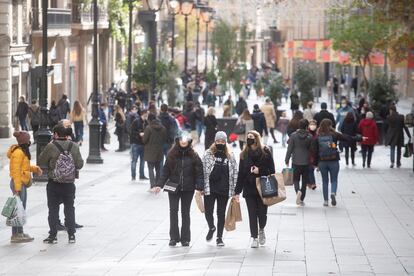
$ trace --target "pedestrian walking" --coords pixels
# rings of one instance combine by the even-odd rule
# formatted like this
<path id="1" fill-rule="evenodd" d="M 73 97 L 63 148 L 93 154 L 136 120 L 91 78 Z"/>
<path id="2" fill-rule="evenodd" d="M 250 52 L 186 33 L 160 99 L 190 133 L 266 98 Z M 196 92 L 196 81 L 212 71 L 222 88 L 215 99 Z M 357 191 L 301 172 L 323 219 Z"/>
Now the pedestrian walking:
<path id="1" fill-rule="evenodd" d="M 204 124 L 206 128 L 205 133 L 205 141 L 204 146 L 205 144 L 205 150 L 209 149 L 210 147 L 214 142 L 215 137 L 217 130 L 217 126 L 218 124 L 215 115 L 215 111 L 214 107 L 209 107 L 207 111 L 207 115 L 204 119 Z"/>
<path id="2" fill-rule="evenodd" d="M 242 95 L 240 95 L 235 107 L 237 115 L 240 116 L 242 115 L 240 114 L 242 114 L 244 110 L 248 108 L 247 102 L 246 101 Z"/>
<path id="3" fill-rule="evenodd" d="M 209 149 L 207 149 L 203 158 L 204 182 L 204 197 L 205 215 L 209 228 L 206 238 L 209 242 L 213 237 L 214 232 L 217 230 L 216 246 L 223 247 L 224 243 L 222 239 L 225 220 L 225 214 L 228 198 L 234 196 L 234 191 L 237 181 L 238 170 L 236 161 L 230 147 L 227 143 L 227 136 L 225 132 L 220 131 L 215 134 L 214 142 Z M 214 223 L 213 211 L 216 201 L 217 203 L 217 229 Z"/>
<path id="4" fill-rule="evenodd" d="M 287 127 L 287 135 L 290 137 L 292 133 L 294 133 L 298 128 L 299 130 L 299 123 L 302 118 L 303 120 L 303 114 L 301 111 L 297 110 L 293 115 L 293 117 L 289 122 L 288 126 Z"/>
<path id="5" fill-rule="evenodd" d="M 177 188 L 173 191 L 168 191 L 170 219 L 170 239 L 169 246 L 175 246 L 180 241 L 183 247 L 189 247 L 191 241 L 190 220 L 190 209 L 195 189 L 199 192 L 203 191 L 204 185 L 203 166 L 200 158 L 197 153 L 193 150 L 190 135 L 186 133 L 182 133 L 180 137 L 176 138 L 175 144 L 168 154 L 166 162 L 164 166 L 162 175 L 154 191 L 157 193 L 166 185 Z M 178 222 L 178 211 L 181 200 L 181 218 L 182 224 L 180 233 Z"/>
<path id="6" fill-rule="evenodd" d="M 29 106 L 26 101 L 24 96 L 20 96 L 19 101 L 15 115 L 18 118 L 20 126 L 20 129 L 24 131 L 28 131 L 27 122 L 27 118 L 29 111 Z"/>
<path id="7" fill-rule="evenodd" d="M 353 114 L 350 112 L 348 112 L 344 120 L 340 129 L 340 132 L 349 136 L 353 136 L 357 135 L 358 131 L 358 125 L 354 118 Z M 345 159 L 347 167 L 349 164 L 349 156 L 351 159 L 352 165 L 355 166 L 355 153 L 357 149 L 356 142 L 352 140 L 348 141 L 349 140 L 342 140 L 344 141 L 340 141 L 340 148 L 344 148 L 345 152 Z"/>
<path id="8" fill-rule="evenodd" d="M 31 157 L 30 148 L 30 134 L 25 131 L 17 131 L 13 133 L 18 143 L 13 145 L 8 149 L 7 156 L 10 160 L 9 168 L 10 176 L 10 188 L 13 194 L 19 197 L 22 202 L 24 209 L 26 209 L 27 197 L 27 189 L 31 186 L 32 182 L 31 174 L 35 173 L 38 175 L 42 175 L 42 171 L 40 167 L 30 163 Z M 23 243 L 32 241 L 35 239 L 23 232 L 23 227 L 12 227 L 12 235 L 10 241 L 12 243 Z"/>
<path id="9" fill-rule="evenodd" d="M 297 110 L 298 112 L 299 108 L 300 100 L 298 95 L 296 91 L 294 90 L 293 90 L 290 96 L 291 104 L 291 110 L 293 115 Z"/>
<path id="10" fill-rule="evenodd" d="M 101 103 L 99 106 L 98 112 L 98 116 L 101 128 L 100 126 L 100 147 L 102 151 L 107 151 L 107 150 L 104 145 L 105 144 L 105 140 L 107 133 L 107 119 L 105 113 L 105 111 L 106 103 Z"/>
<path id="11" fill-rule="evenodd" d="M 134 105 L 131 106 L 129 111 L 126 113 L 125 117 L 125 130 L 124 140 L 127 141 L 126 137 L 127 139 L 130 135 L 131 127 L 133 121 L 138 117 L 139 117 L 138 110 L 138 106 L 134 104 Z"/>
<path id="12" fill-rule="evenodd" d="M 232 97 L 233 96 L 229 95 L 227 100 L 224 103 L 225 106 L 229 106 L 230 108 L 230 114 L 229 118 L 230 117 L 234 114 L 235 114 L 235 108 L 234 103 L 232 99 Z"/>
<path id="13" fill-rule="evenodd" d="M 178 125 L 174 117 L 169 114 L 168 112 L 169 108 L 167 104 L 162 104 L 160 109 L 160 113 L 158 117 L 162 124 L 165 128 L 167 133 L 167 137 L 166 142 L 163 146 L 163 159 L 166 159 L 169 150 L 171 149 L 178 134 Z M 163 166 L 163 161 L 162 159 L 161 166 L 161 170 Z"/>
<path id="14" fill-rule="evenodd" d="M 55 101 L 53 100 L 52 99 L 51 105 L 49 111 L 49 125 L 50 129 L 53 129 L 58 123 L 62 118 L 61 119 L 61 114 L 59 109 L 57 106 Z"/>
<path id="15" fill-rule="evenodd" d="M 244 133 L 238 134 L 237 138 L 239 142 L 240 150 L 244 150 L 243 149 L 247 139 L 247 133 L 248 133 L 253 130 L 254 130 L 254 122 L 250 113 L 248 109 L 245 109 L 242 114 L 238 119 L 236 123 L 236 125 L 239 125 L 244 126 Z"/>
<path id="16" fill-rule="evenodd" d="M 121 88 L 120 88 L 116 94 L 115 98 L 118 106 L 124 111 L 126 106 L 127 93 Z"/>
<path id="17" fill-rule="evenodd" d="M 237 182 L 235 190 L 235 199 L 239 202 L 239 195 L 242 191 L 246 202 L 248 210 L 249 218 L 250 232 L 252 240 L 251 245 L 252 248 L 258 248 L 259 244 L 264 245 L 266 241 L 265 228 L 267 221 L 267 211 L 268 207 L 264 205 L 262 199 L 258 193 L 256 186 L 256 178 L 262 176 L 267 176 L 275 173 L 275 168 L 272 154 L 268 147 L 262 145 L 260 134 L 256 131 L 250 131 L 247 135 L 247 140 L 246 145 L 240 155 L 240 160 L 239 165 Z"/>
<path id="18" fill-rule="evenodd" d="M 276 128 L 282 135 L 282 146 L 285 147 L 286 147 L 287 137 L 287 131 L 290 120 L 287 117 L 287 115 L 285 111 L 283 112 L 282 112 L 281 116 L 278 120 L 277 123 Z"/>
<path id="19" fill-rule="evenodd" d="M 360 132 L 363 137 L 367 137 L 367 139 L 361 142 L 362 153 L 363 161 L 363 167 L 364 169 L 366 164 L 369 169 L 371 166 L 372 156 L 374 149 L 375 144 L 377 144 L 379 140 L 379 134 L 377 125 L 374 119 L 374 114 L 369 110 L 366 114 L 366 118 L 361 120 L 358 126 L 359 134 Z"/>
<path id="20" fill-rule="evenodd" d="M 289 167 L 290 158 L 292 158 L 293 177 L 293 181 L 295 190 L 297 196 L 296 200 L 296 204 L 300 206 L 305 206 L 304 200 L 306 196 L 306 190 L 308 182 L 309 176 L 310 155 L 312 143 L 312 135 L 307 131 L 309 123 L 306 119 L 301 119 L 299 122 L 299 129 L 297 130 L 291 135 L 286 154 L 285 161 L 287 167 Z M 301 179 L 302 181 L 302 186 L 299 185 Z"/>
<path id="21" fill-rule="evenodd" d="M 60 100 L 58 101 L 57 106 L 59 110 L 60 114 L 60 119 L 66 119 L 68 115 L 69 115 L 71 111 L 69 102 L 68 98 L 66 94 L 63 94 Z"/>
<path id="22" fill-rule="evenodd" d="M 315 190 L 317 186 L 316 183 L 314 163 L 315 163 L 315 154 L 312 149 L 312 146 L 311 148 L 310 153 L 308 178 L 307 185 L 309 189 Z M 317 124 L 316 120 L 311 120 L 308 127 L 308 131 L 312 137 L 312 144 L 313 146 L 314 141 L 317 137 Z"/>
<path id="23" fill-rule="evenodd" d="M 313 103 L 314 102 L 310 101 L 307 103 L 307 107 L 304 111 L 303 114 L 303 118 L 307 120 L 308 120 L 309 123 L 310 121 L 310 120 L 314 119 L 315 114 L 316 116 L 316 112 L 313 108 Z"/>
<path id="24" fill-rule="evenodd" d="M 251 116 L 253 120 L 254 124 L 254 128 L 261 136 L 262 138 L 265 134 L 265 136 L 268 136 L 267 124 L 264 113 L 261 111 L 257 103 L 254 106 L 253 112 Z"/>
<path id="25" fill-rule="evenodd" d="M 340 130 L 345 119 L 348 113 L 351 113 L 354 118 L 355 122 L 356 120 L 356 115 L 353 108 L 352 107 L 346 98 L 343 98 L 341 101 L 341 105 L 339 109 L 337 111 L 336 123 L 338 124 L 338 130 Z"/>
<path id="26" fill-rule="evenodd" d="M 136 118 L 133 122 L 131 126 L 130 138 L 131 150 L 131 180 L 134 181 L 136 180 L 136 168 L 139 157 L 140 162 L 139 171 L 139 180 L 148 180 L 144 173 L 144 167 L 145 163 L 144 158 L 144 145 L 143 141 L 144 131 L 147 125 L 146 120 L 147 122 L 148 112 L 147 110 L 141 110 L 139 113 L 140 116 Z"/>
<path id="27" fill-rule="evenodd" d="M 397 168 L 401 168 L 401 147 L 404 146 L 404 131 L 411 141 L 411 135 L 407 127 L 404 122 L 404 116 L 399 114 L 394 104 L 389 109 L 390 114 L 387 118 L 385 122 L 385 134 L 386 132 L 385 141 L 386 145 L 390 146 L 390 159 L 391 163 L 390 168 L 394 168 L 395 161 L 396 161 Z M 397 156 L 397 160 L 395 160 L 395 153 L 396 151 Z"/>
<path id="28" fill-rule="evenodd" d="M 55 136 L 55 140 L 47 145 L 41 153 L 38 162 L 42 165 L 48 168 L 47 200 L 49 212 L 48 218 L 49 226 L 49 235 L 43 242 L 51 244 L 57 243 L 57 226 L 59 223 L 59 206 L 63 200 L 66 226 L 68 234 L 69 243 L 75 243 L 75 212 L 74 203 L 76 186 L 75 185 L 76 171 L 79 171 L 83 166 L 84 162 L 80 153 L 79 146 L 75 143 L 67 139 L 67 129 L 62 125 L 57 125 L 53 130 L 53 135 Z"/>
<path id="29" fill-rule="evenodd" d="M 321 102 L 321 111 L 315 114 L 314 119 L 315 119 L 317 123 L 317 127 L 319 127 L 323 119 L 327 119 L 331 120 L 332 125 L 335 126 L 336 124 L 335 120 L 334 115 L 327 110 L 327 105 L 324 101 L 322 104 Z"/>
<path id="30" fill-rule="evenodd" d="M 265 104 L 261 106 L 260 110 L 264 113 L 265 118 L 266 122 L 266 126 L 273 139 L 274 144 L 275 143 L 278 143 L 277 139 L 275 138 L 274 131 L 276 125 L 277 119 L 275 108 L 270 98 L 267 98 Z"/>
<path id="31" fill-rule="evenodd" d="M 159 119 L 157 119 L 155 115 L 149 112 L 148 119 L 149 125 L 145 128 L 144 133 L 143 139 L 144 147 L 144 159 L 147 163 L 149 172 L 150 184 L 150 188 L 154 188 L 158 182 L 160 175 L 161 167 L 161 163 L 163 156 L 163 146 L 167 141 L 168 137 L 166 129 L 162 124 Z"/>
<path id="32" fill-rule="evenodd" d="M 37 133 L 39 129 L 40 123 L 40 119 L 41 115 L 40 112 L 40 108 L 35 99 L 32 101 L 28 111 L 28 116 L 30 120 L 30 122 L 31 128 L 33 132 L 34 142 L 35 144 L 37 141 Z"/>
<path id="33" fill-rule="evenodd" d="M 116 100 L 117 93 L 118 91 L 114 82 L 113 83 L 112 81 L 111 86 L 108 90 L 107 95 L 108 111 L 108 115 L 107 116 L 109 122 L 113 116 L 114 108 Z"/>
<path id="34" fill-rule="evenodd" d="M 118 137 L 119 148 L 115 151 L 117 152 L 121 152 L 125 150 L 124 138 L 125 132 L 125 124 L 126 118 L 124 114 L 123 110 L 119 105 L 115 105 L 114 109 L 115 111 L 115 135 L 119 136 Z"/>
<path id="35" fill-rule="evenodd" d="M 196 120 L 196 126 L 198 142 L 199 142 L 204 128 L 204 124 L 203 119 L 204 121 L 205 112 L 203 108 L 201 107 L 199 102 L 197 101 L 195 104 L 195 111 L 194 109 Z"/>
<path id="36" fill-rule="evenodd" d="M 75 101 L 73 109 L 70 116 L 71 123 L 75 124 L 74 125 L 75 135 L 75 139 L 74 141 L 78 143 L 82 147 L 84 130 L 84 125 L 86 121 L 86 113 L 84 109 L 79 101 Z"/>
<path id="37" fill-rule="evenodd" d="M 328 198 L 329 194 L 329 180 L 331 183 L 331 202 L 332 206 L 336 206 L 337 203 L 336 196 L 338 185 L 338 176 L 340 167 L 339 163 L 340 157 L 337 147 L 338 141 L 348 140 L 361 141 L 361 137 L 356 136 L 352 137 L 336 132 L 330 119 L 323 119 L 320 125 L 317 139 L 314 140 L 312 147 L 315 154 L 315 164 L 319 169 L 321 173 L 323 184 L 323 195 L 324 201 L 323 206 L 329 206 Z"/>

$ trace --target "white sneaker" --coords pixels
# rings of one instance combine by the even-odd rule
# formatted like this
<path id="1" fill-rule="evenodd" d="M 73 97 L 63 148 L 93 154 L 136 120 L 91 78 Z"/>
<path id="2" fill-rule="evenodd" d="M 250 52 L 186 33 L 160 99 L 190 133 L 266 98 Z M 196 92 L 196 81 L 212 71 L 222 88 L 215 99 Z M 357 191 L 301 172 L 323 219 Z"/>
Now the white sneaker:
<path id="1" fill-rule="evenodd" d="M 300 205 L 301 201 L 302 203 L 301 196 L 302 195 L 301 191 L 298 191 L 297 193 L 296 204 L 299 205 Z"/>
<path id="2" fill-rule="evenodd" d="M 251 248 L 258 248 L 259 247 L 259 243 L 257 238 L 253 238 L 251 245 Z"/>
<path id="3" fill-rule="evenodd" d="M 266 242 L 266 238 L 265 234 L 264 229 L 260 229 L 259 232 L 259 243 L 260 245 L 264 245 Z"/>
<path id="4" fill-rule="evenodd" d="M 299 205 L 299 206 L 304 207 L 305 206 L 305 202 L 303 201 L 301 201 Z"/>

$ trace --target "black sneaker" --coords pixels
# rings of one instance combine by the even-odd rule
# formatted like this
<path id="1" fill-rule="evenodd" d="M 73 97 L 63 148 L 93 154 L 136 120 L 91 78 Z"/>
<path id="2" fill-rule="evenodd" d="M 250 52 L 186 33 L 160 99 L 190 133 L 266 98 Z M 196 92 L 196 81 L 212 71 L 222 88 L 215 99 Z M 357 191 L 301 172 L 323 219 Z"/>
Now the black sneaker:
<path id="1" fill-rule="evenodd" d="M 131 177 L 131 181 L 135 181 L 136 179 L 136 177 Z"/>
<path id="2" fill-rule="evenodd" d="M 56 236 L 52 236 L 50 235 L 49 237 L 43 240 L 44 243 L 51 244 L 56 244 L 57 242 L 57 238 Z"/>
<path id="3" fill-rule="evenodd" d="M 191 242 L 185 241 L 181 241 L 182 246 L 185 247 L 189 247 L 190 243 Z"/>
<path id="4" fill-rule="evenodd" d="M 148 180 L 150 178 L 145 177 L 147 176 L 143 176 L 138 179 L 143 180 Z"/>
<path id="5" fill-rule="evenodd" d="M 222 239 L 223 238 L 217 237 L 216 241 L 217 247 L 224 247 L 225 245 Z"/>
<path id="6" fill-rule="evenodd" d="M 68 240 L 70 244 L 72 244 L 76 242 L 76 240 L 75 235 L 71 234 L 73 235 L 69 235 L 69 239 Z"/>
<path id="7" fill-rule="evenodd" d="M 337 202 L 336 201 L 336 196 L 333 194 L 331 194 L 331 202 L 332 206 L 336 206 Z"/>
<path id="8" fill-rule="evenodd" d="M 77 229 L 82 228 L 85 226 L 75 223 L 75 228 Z"/>
<path id="9" fill-rule="evenodd" d="M 62 224 L 59 222 L 56 227 L 57 231 L 66 231 L 66 227 Z"/>
<path id="10" fill-rule="evenodd" d="M 169 246 L 173 247 L 176 246 L 177 242 L 178 241 L 172 240 L 170 240 L 169 245 Z"/>
<path id="11" fill-rule="evenodd" d="M 209 229 L 208 233 L 206 237 L 207 242 L 208 241 L 211 241 L 212 238 L 214 233 L 216 230 L 216 228 L 214 227 L 210 229 Z"/>

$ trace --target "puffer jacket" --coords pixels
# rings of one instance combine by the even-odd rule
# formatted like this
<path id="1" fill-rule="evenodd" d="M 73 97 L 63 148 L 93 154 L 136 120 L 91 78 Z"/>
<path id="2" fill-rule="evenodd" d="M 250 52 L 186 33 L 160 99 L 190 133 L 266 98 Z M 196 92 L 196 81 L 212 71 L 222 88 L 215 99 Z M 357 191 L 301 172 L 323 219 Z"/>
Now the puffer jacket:
<path id="1" fill-rule="evenodd" d="M 215 163 L 215 157 L 213 153 L 209 148 L 205 153 L 203 160 L 204 182 L 204 194 L 206 195 L 210 195 L 210 176 L 212 171 L 213 171 Z M 238 170 L 236 161 L 233 153 L 230 153 L 229 164 L 229 197 L 233 196 L 234 194 L 235 187 L 237 182 Z"/>
<path id="2" fill-rule="evenodd" d="M 312 142 L 312 136 L 307 130 L 299 129 L 292 134 L 289 141 L 287 152 L 286 151 L 285 163 L 288 164 L 291 157 L 292 157 L 292 164 L 297 165 L 309 165 L 310 158 L 310 154 Z"/>
<path id="3" fill-rule="evenodd" d="M 376 120 L 364 118 L 359 124 L 359 131 L 363 137 L 367 137 L 367 139 L 366 140 L 361 142 L 362 145 L 374 145 L 378 142 L 379 138 L 379 135 L 377 125 L 375 121 Z"/>
<path id="4" fill-rule="evenodd" d="M 167 141 L 167 132 L 165 128 L 158 119 L 154 119 L 156 120 L 151 121 L 149 125 L 145 128 L 144 135 L 142 140 L 144 145 L 144 160 L 148 162 L 161 162 L 163 155 L 163 146 Z"/>
<path id="5" fill-rule="evenodd" d="M 16 192 L 20 192 L 22 185 L 28 185 L 31 181 L 31 173 L 38 173 L 38 167 L 34 165 L 31 165 L 30 161 L 26 155 L 21 148 L 17 145 L 12 145 L 8 151 L 7 156 L 10 160 L 10 176 L 14 183 L 14 187 Z"/>
<path id="6" fill-rule="evenodd" d="M 182 191 L 192 191 L 196 190 L 203 191 L 204 187 L 203 165 L 201 160 L 197 153 L 190 147 L 185 149 L 181 149 L 178 145 L 175 145 L 172 150 L 168 153 L 166 162 L 162 171 L 162 174 L 156 186 L 163 188 L 167 181 L 168 180 L 175 183 L 179 184 L 178 190 Z"/>

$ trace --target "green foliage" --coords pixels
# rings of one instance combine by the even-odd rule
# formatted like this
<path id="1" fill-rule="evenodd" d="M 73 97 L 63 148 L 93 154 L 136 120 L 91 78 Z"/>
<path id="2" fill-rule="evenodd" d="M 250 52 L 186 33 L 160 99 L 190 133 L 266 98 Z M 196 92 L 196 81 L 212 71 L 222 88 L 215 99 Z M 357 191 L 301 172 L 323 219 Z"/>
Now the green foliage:
<path id="1" fill-rule="evenodd" d="M 300 95 L 300 100 L 303 108 L 306 108 L 307 104 L 309 101 L 313 101 L 313 89 L 316 87 L 317 83 L 317 77 L 315 72 L 310 66 L 303 64 L 301 65 L 300 65 L 295 75 L 295 79 L 299 90 L 301 94 Z"/>
<path id="2" fill-rule="evenodd" d="M 398 81 L 393 73 L 389 78 L 386 74 L 376 74 L 370 82 L 369 91 L 369 96 L 371 100 L 371 105 L 374 111 L 379 111 L 382 105 L 389 101 L 394 101 L 399 100 L 396 91 L 396 86 L 398 83 Z"/>
<path id="3" fill-rule="evenodd" d="M 275 106 L 276 106 L 280 105 L 282 96 L 282 94 L 284 87 L 284 83 L 283 78 L 281 74 L 273 73 L 269 76 L 269 83 L 265 89 L 265 95 L 270 98 Z"/>
<path id="4" fill-rule="evenodd" d="M 167 97 L 168 105 L 170 106 L 174 106 L 176 105 L 177 95 L 177 82 L 176 80 L 179 75 L 179 71 L 177 66 L 169 64 L 162 62 L 158 62 L 157 78 L 161 91 L 166 90 L 167 92 Z"/>
<path id="5" fill-rule="evenodd" d="M 215 73 L 213 72 L 215 71 L 210 70 L 212 71 L 209 71 L 206 75 L 206 79 L 207 83 L 217 83 L 217 77 Z"/>
<path id="6" fill-rule="evenodd" d="M 125 0 L 108 0 L 108 6 L 107 10 L 109 19 L 109 28 L 112 35 L 116 40 L 121 42 L 125 45 L 128 41 L 129 19 L 129 1 Z M 133 2 L 133 11 L 137 11 L 140 1 L 136 0 L 132 0 Z M 85 1 L 92 1 L 90 0 L 82 0 Z M 105 1 L 101 0 L 99 1 Z"/>
<path id="7" fill-rule="evenodd" d="M 133 73 L 133 78 L 138 87 L 141 87 L 149 89 L 151 86 L 152 81 L 153 71 L 152 52 L 150 48 L 146 49 L 143 49 L 139 51 L 135 58 L 135 61 Z"/>
<path id="8" fill-rule="evenodd" d="M 241 26 L 240 31 L 239 50 L 239 60 L 244 63 L 246 63 L 247 49 L 246 51 L 247 37 L 247 25 L 245 24 Z"/>
<path id="9" fill-rule="evenodd" d="M 176 16 L 176 27 L 177 25 L 176 31 L 178 35 L 175 41 L 175 44 L 177 48 L 184 47 L 185 39 L 185 17 L 183 16 Z M 192 48 L 194 47 L 193 43 L 196 37 L 196 16 L 192 14 L 188 16 L 188 21 L 187 38 L 188 48 Z M 203 24 L 202 25 L 202 20 L 200 20 L 200 31 Z"/>

